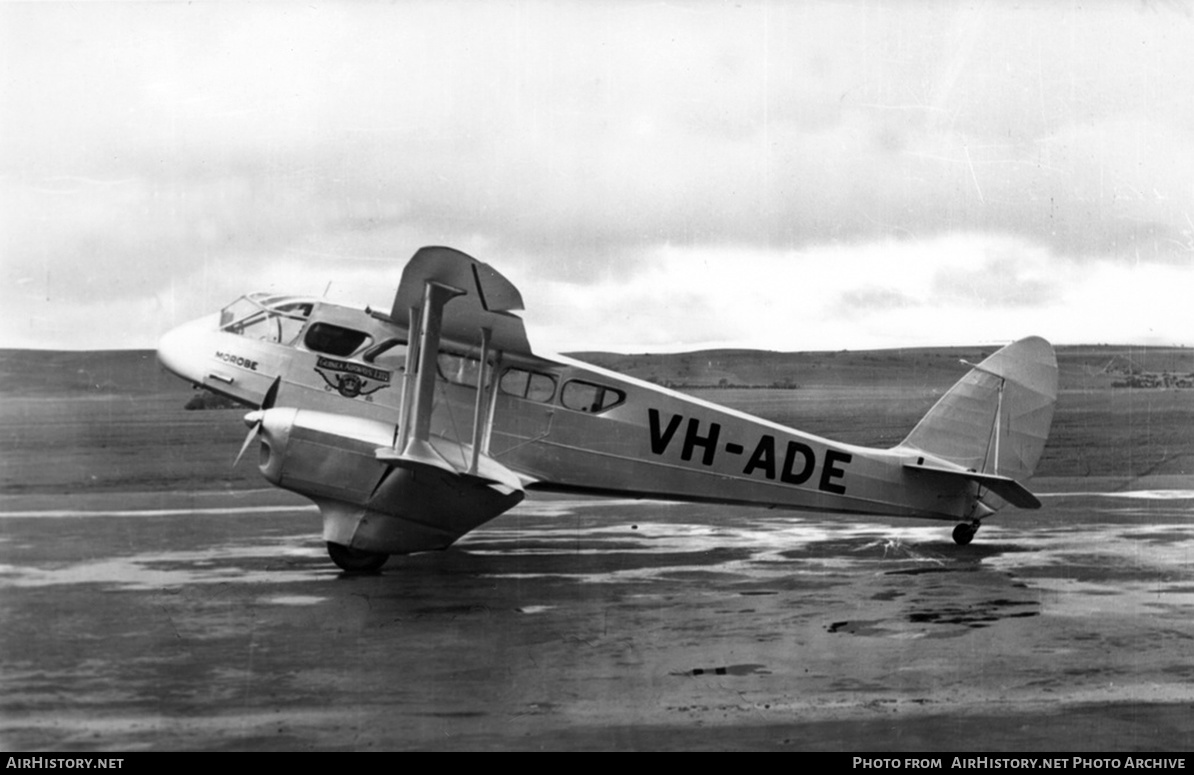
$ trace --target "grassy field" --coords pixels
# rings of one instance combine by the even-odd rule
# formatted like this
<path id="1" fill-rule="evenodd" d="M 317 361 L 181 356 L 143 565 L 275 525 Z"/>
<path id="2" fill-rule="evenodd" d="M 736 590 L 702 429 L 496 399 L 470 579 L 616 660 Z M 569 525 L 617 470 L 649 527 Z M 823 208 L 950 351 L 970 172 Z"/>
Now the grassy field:
<path id="1" fill-rule="evenodd" d="M 245 431 L 240 420 L 245 410 L 184 411 L 194 391 L 159 367 L 150 351 L 72 352 L 0 351 L 0 494 L 231 489 L 263 487 L 250 455 L 233 471 L 232 462 Z M 946 348 L 873 352 L 787 353 L 724 351 L 670 355 L 578 354 L 582 359 L 643 378 L 686 385 L 695 395 L 803 430 L 852 443 L 889 447 L 901 440 L 942 392 L 965 372 L 957 359 L 978 360 L 991 348 Z M 1194 350 L 1183 348 L 1060 347 L 1061 395 L 1050 441 L 1037 477 L 1112 477 L 1126 480 L 1147 475 L 1194 475 L 1194 389 L 1112 389 L 1117 374 L 1105 370 L 1108 364 L 1131 363 L 1150 371 L 1194 372 Z M 799 389 L 716 388 L 720 383 L 764 385 L 785 381 L 799 385 Z"/>

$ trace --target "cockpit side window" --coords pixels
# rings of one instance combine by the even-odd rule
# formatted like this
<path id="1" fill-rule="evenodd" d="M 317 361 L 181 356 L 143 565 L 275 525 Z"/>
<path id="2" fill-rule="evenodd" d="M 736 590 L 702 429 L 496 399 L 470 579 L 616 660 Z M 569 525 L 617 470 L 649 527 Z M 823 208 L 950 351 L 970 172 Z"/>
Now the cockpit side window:
<path id="1" fill-rule="evenodd" d="M 243 297 L 222 309 L 220 317 L 220 329 L 227 329 L 235 324 L 242 323 L 251 316 L 262 312 L 262 308 L 247 298 Z M 243 332 L 243 325 L 239 331 L 231 331 L 235 333 Z"/>
<path id="2" fill-rule="evenodd" d="M 304 338 L 304 343 L 307 348 L 313 351 L 341 357 L 349 356 L 371 340 L 370 336 L 364 332 L 339 326 L 324 322 L 316 322 L 310 326 Z"/>
<path id="3" fill-rule="evenodd" d="M 273 297 L 260 294 L 254 294 L 239 299 L 221 310 L 220 323 L 221 331 L 267 342 L 289 344 L 295 341 L 313 309 L 313 302 L 296 300 L 292 297 Z"/>
<path id="4" fill-rule="evenodd" d="M 284 344 L 290 344 L 296 340 L 302 328 L 305 324 L 313 309 L 313 303 L 294 303 L 281 305 L 277 309 L 276 323 L 278 335 L 277 341 Z"/>

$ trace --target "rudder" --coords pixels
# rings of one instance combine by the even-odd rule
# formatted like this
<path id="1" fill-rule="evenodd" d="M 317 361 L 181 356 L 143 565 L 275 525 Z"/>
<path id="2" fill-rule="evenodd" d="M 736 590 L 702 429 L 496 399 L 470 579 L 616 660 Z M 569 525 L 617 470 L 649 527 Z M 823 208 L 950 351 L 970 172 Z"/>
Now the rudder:
<path id="1" fill-rule="evenodd" d="M 1029 337 L 1005 346 L 973 368 L 938 401 L 897 448 L 924 453 L 979 473 L 1000 475 L 1022 482 L 1031 476 L 1042 454 L 1050 429 L 1057 397 L 1058 369 L 1053 347 L 1041 337 Z"/>

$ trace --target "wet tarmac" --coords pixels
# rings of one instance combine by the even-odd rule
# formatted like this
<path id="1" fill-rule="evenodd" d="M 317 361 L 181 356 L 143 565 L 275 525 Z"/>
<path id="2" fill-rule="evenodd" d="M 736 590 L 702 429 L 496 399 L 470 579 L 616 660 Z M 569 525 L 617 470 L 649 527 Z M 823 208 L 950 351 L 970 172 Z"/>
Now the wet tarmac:
<path id="1" fill-rule="evenodd" d="M 1194 741 L 1194 495 L 1177 480 L 1127 493 L 1100 493 L 1085 480 L 1060 480 L 1043 486 L 1045 507 L 1037 512 L 1006 511 L 986 524 L 969 547 L 956 547 L 949 538 L 951 525 L 628 500 L 530 500 L 445 552 L 392 559 L 380 575 L 341 575 L 325 556 L 315 509 L 279 491 L 4 498 L 0 503 L 0 742 L 5 750 L 102 751 L 205 749 L 267 750 L 524 749 L 1065 750 L 1187 751 Z"/>

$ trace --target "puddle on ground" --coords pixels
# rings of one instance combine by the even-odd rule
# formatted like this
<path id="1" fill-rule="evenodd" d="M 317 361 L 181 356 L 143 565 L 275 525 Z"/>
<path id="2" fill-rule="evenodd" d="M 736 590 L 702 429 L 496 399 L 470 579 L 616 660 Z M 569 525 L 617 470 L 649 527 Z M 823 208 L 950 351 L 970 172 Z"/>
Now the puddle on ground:
<path id="1" fill-rule="evenodd" d="M 275 564 L 314 559 L 327 560 L 322 545 L 311 546 L 313 540 L 306 536 L 293 536 L 284 538 L 264 540 L 253 546 L 222 546 L 200 551 L 174 551 L 147 553 L 65 565 L 58 567 L 36 567 L 0 564 L 0 587 L 40 587 L 75 584 L 100 584 L 123 590 L 145 590 L 180 587 L 197 584 L 242 583 L 274 583 L 290 581 L 310 581 L 322 572 L 331 572 L 335 568 L 312 564 L 289 565 L 286 569 L 250 567 L 246 561 L 265 559 Z"/>
<path id="2" fill-rule="evenodd" d="M 745 582 L 752 588 L 738 593 L 782 606 L 782 593 L 823 585 L 837 586 L 871 573 L 876 575 L 864 598 L 872 604 L 901 611 L 895 633 L 908 638 L 907 626 L 977 628 L 1002 620 L 1065 610 L 1072 613 L 1113 610 L 1118 604 L 1159 611 L 1194 606 L 1194 508 L 1186 504 L 1194 490 L 1096 494 L 1106 506 L 1111 524 L 1092 514 L 1090 498 L 1055 494 L 1045 510 L 1030 515 L 1010 509 L 1006 521 L 991 520 L 971 547 L 954 547 L 945 526 L 858 521 L 858 517 L 836 517 L 634 500 L 557 500 L 525 502 L 507 516 L 463 538 L 455 552 L 490 559 L 480 577 L 509 580 L 551 578 L 589 584 L 684 584 Z M 199 551 L 166 551 L 54 566 L 0 565 L 0 587 L 31 587 L 91 583 L 128 591 L 204 584 L 309 581 L 335 573 L 316 534 L 303 533 L 244 545 L 230 545 Z M 958 584 L 964 576 L 977 576 L 966 595 L 975 595 L 974 582 L 996 596 L 946 604 L 921 599 L 916 590 Z M 865 619 L 834 624 L 830 632 L 879 632 L 885 625 Z M 280 595 L 262 599 L 270 605 L 316 605 L 322 597 Z M 1044 603 L 1016 600 L 1012 590 L 1050 593 Z M 527 615 L 545 613 L 554 606 L 529 606 L 516 610 Z"/>
<path id="3" fill-rule="evenodd" d="M 328 600 L 330 598 L 317 596 L 293 595 L 287 596 L 277 596 L 261 598 L 260 602 L 267 604 L 291 606 L 301 606 L 314 605 Z"/>

